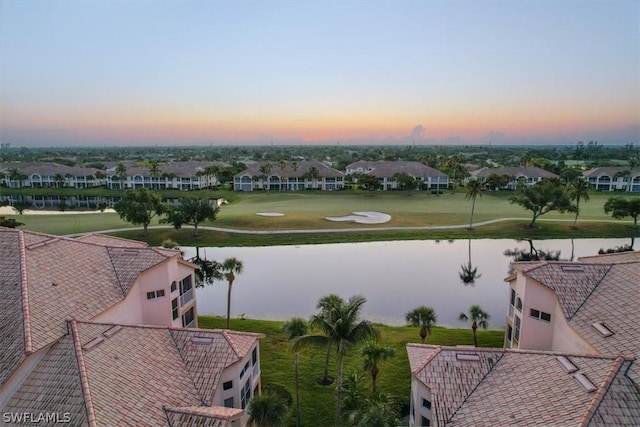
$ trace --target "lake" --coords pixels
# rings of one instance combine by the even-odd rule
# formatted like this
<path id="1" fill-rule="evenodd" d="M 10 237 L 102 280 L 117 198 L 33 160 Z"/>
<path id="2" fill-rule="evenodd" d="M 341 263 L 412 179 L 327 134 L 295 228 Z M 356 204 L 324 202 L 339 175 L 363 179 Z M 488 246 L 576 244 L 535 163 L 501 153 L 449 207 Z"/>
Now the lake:
<path id="1" fill-rule="evenodd" d="M 432 241 L 403 241 L 291 246 L 200 248 L 200 257 L 220 261 L 234 256 L 244 263 L 244 271 L 233 284 L 231 312 L 232 317 L 244 316 L 248 318 L 282 320 L 296 316 L 307 317 L 317 312 L 315 303 L 323 296 L 334 293 L 346 298 L 359 293 L 368 300 L 362 309 L 365 319 L 390 325 L 403 325 L 406 312 L 422 304 L 435 308 L 439 325 L 458 327 L 466 326 L 456 318 L 461 311 L 467 311 L 471 305 L 478 304 L 491 315 L 490 328 L 504 328 L 508 298 L 505 278 L 509 273 L 509 265 L 512 258 L 504 255 L 505 250 L 518 248 L 530 251 L 529 242 L 503 239 L 482 239 L 476 240 Z M 226 315 L 227 282 L 217 282 L 206 287 L 197 289 L 198 311 L 201 315 Z M 600 248 L 609 248 L 631 244 L 630 239 L 574 239 L 573 244 L 574 257 L 596 255 Z M 541 240 L 532 242 L 536 249 L 547 251 L 561 251 L 560 259 L 571 259 L 573 241 L 567 240 Z M 478 276 L 472 286 L 463 284 L 459 275 L 462 265 L 468 262 L 470 250 L 473 267 L 477 267 Z M 187 260 L 196 254 L 194 247 L 182 247 Z"/>

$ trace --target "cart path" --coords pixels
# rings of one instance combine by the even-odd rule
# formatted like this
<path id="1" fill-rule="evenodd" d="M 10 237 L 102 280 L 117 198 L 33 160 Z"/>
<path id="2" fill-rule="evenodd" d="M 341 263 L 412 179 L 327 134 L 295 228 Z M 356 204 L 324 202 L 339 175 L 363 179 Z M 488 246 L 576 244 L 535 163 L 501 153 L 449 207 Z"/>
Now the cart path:
<path id="1" fill-rule="evenodd" d="M 438 225 L 416 226 L 374 227 L 367 226 L 347 228 L 312 229 L 266 230 L 252 230 L 207 226 L 199 226 L 198 230 L 209 230 L 229 233 L 262 235 L 293 234 L 333 233 L 350 232 L 384 231 L 405 230 L 439 230 L 468 228 L 470 224 L 460 224 L 458 225 Z M 87 234 L 96 233 L 113 233 L 123 231 L 133 231 L 143 229 L 143 227 L 128 227 L 126 228 L 107 229 L 81 233 L 68 234 L 67 237 L 75 237 Z M 509 218 L 501 218 L 473 223 L 473 227 L 482 226 L 501 222 L 512 221 L 530 221 L 532 218 L 522 218 L 513 217 Z M 594 222 L 620 223 L 625 222 L 631 223 L 633 221 L 607 220 L 578 220 L 579 223 Z M 573 219 L 538 219 L 537 222 L 573 222 Z M 170 225 L 159 225 L 155 226 L 149 226 L 148 229 L 169 229 L 174 227 Z M 183 228 L 193 228 L 193 226 L 186 226 Z"/>

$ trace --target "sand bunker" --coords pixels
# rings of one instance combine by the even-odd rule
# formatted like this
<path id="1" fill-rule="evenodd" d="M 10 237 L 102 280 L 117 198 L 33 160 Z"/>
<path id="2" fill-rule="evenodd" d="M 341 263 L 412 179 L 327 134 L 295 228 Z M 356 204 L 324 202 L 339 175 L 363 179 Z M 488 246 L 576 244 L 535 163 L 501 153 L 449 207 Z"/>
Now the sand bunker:
<path id="1" fill-rule="evenodd" d="M 285 215 L 284 213 L 274 212 L 257 212 L 256 215 L 268 217 L 280 217 Z"/>
<path id="2" fill-rule="evenodd" d="M 68 210 L 64 211 L 54 210 L 34 210 L 28 209 L 23 211 L 23 215 L 48 215 L 71 214 L 86 214 L 103 213 L 99 210 L 91 211 L 82 211 Z M 0 215 L 17 215 L 17 213 L 12 207 L 8 206 L 0 207 Z M 115 210 L 108 208 L 103 211 L 106 213 L 115 213 Z"/>
<path id="3" fill-rule="evenodd" d="M 366 224 L 377 224 L 384 223 L 390 221 L 391 216 L 387 214 L 378 212 L 351 212 L 354 214 L 352 215 L 337 217 L 326 217 L 327 220 L 334 221 L 353 221 L 357 223 Z"/>

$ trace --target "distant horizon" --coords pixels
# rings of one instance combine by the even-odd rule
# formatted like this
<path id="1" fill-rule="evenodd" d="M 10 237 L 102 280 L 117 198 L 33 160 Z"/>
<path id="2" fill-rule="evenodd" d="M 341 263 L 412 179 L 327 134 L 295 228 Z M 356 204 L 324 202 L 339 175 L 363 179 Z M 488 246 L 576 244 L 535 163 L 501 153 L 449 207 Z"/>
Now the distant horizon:
<path id="1" fill-rule="evenodd" d="M 0 142 L 19 146 L 149 146 L 226 144 L 231 145 L 410 145 L 494 145 L 567 144 L 591 140 L 606 144 L 640 143 L 640 2 L 615 0 L 537 2 L 530 0 L 511 2 L 477 1 L 333 2 L 245 1 L 84 2 L 75 0 L 1 0 L 0 5 Z"/>

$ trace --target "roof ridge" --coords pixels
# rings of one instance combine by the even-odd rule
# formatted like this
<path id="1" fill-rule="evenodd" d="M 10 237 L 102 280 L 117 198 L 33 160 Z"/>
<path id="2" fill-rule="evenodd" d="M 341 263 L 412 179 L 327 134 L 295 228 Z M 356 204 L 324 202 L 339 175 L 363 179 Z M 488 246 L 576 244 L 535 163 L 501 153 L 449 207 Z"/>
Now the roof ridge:
<path id="1" fill-rule="evenodd" d="M 139 248 L 146 248 L 150 247 L 144 242 L 139 241 L 131 239 L 124 238 L 107 234 L 96 232 L 89 232 L 72 239 L 72 240 L 76 241 L 80 241 L 83 243 L 92 244 L 96 244 L 92 242 L 82 242 L 82 239 L 86 237 L 95 236 L 104 236 L 108 238 L 113 239 L 130 242 L 139 243 L 143 243 L 147 246 L 143 246 Z"/>
<path id="2" fill-rule="evenodd" d="M 101 246 L 105 251 L 113 270 L 114 275 L 116 279 L 118 285 L 122 293 L 123 297 L 127 297 L 127 291 L 126 293 L 123 284 L 120 279 L 116 266 L 115 266 L 113 258 L 110 252 L 108 247 L 102 246 Z M 100 245 L 95 245 L 98 246 Z"/>
<path id="3" fill-rule="evenodd" d="M 68 327 L 70 328 L 78 365 L 81 387 L 87 413 L 87 417 L 89 422 L 89 426 L 93 427 L 97 427 L 96 415 L 93 407 L 93 403 L 89 387 L 88 378 L 78 331 L 76 321 L 73 319 L 68 322 Z"/>
<path id="4" fill-rule="evenodd" d="M 205 403 L 202 395 L 200 389 L 196 383 L 194 376 L 188 367 L 185 358 L 183 357 L 183 353 L 178 346 L 178 344 L 174 335 L 174 330 L 167 328 L 167 330 L 177 352 L 188 376 L 191 381 L 195 391 L 199 398 L 200 402 Z"/>
<path id="5" fill-rule="evenodd" d="M 598 389 L 581 418 L 578 427 L 587 427 L 612 384 L 614 378 L 617 374 L 625 361 L 624 357 L 618 356 L 608 371 L 602 384 Z"/>
<path id="6" fill-rule="evenodd" d="M 24 232 L 19 229 L 18 234 L 20 263 L 21 277 L 21 292 L 23 325 L 24 343 L 24 350 L 26 355 L 30 355 L 33 350 L 32 344 L 30 310 L 27 285 L 28 287 L 28 281 L 25 249 Z"/>
<path id="7" fill-rule="evenodd" d="M 600 278 L 600 279 L 597 284 L 593 287 L 589 293 L 579 305 L 576 309 L 573 314 L 571 314 L 568 318 L 568 320 L 571 320 L 579 311 L 583 306 L 589 299 L 598 288 L 602 282 L 612 269 L 613 265 L 605 264 L 599 264 L 601 265 L 608 266 L 607 270 L 605 272 Z"/>
<path id="8" fill-rule="evenodd" d="M 222 330 L 222 335 L 226 340 L 234 352 L 237 358 L 241 360 L 243 356 L 240 354 L 240 350 L 234 342 L 229 333 L 231 331 L 227 330 Z"/>
<path id="9" fill-rule="evenodd" d="M 524 349 L 506 348 L 502 350 L 506 353 L 521 354 L 543 355 L 550 356 L 558 356 L 575 357 L 595 359 L 601 359 L 615 360 L 620 357 L 623 357 L 625 360 L 630 361 L 634 360 L 634 357 L 630 356 L 615 355 L 607 354 L 585 353 L 570 353 L 562 351 L 540 350 L 528 349 Z"/>

